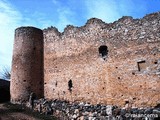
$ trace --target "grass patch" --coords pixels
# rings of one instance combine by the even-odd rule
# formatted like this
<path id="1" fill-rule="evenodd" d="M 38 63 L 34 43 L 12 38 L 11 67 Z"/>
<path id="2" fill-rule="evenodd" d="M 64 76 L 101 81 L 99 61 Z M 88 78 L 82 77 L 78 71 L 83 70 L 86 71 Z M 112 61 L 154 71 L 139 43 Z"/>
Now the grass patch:
<path id="1" fill-rule="evenodd" d="M 4 105 L 7 109 L 8 107 L 8 109 L 4 111 L 0 110 L 0 115 L 2 115 L 12 113 L 19 112 L 33 117 L 36 118 L 44 120 L 57 120 L 55 117 L 47 115 L 41 114 L 39 112 L 33 111 L 30 109 L 24 106 L 16 104 L 11 104 L 9 101 L 8 103 L 4 103 Z"/>

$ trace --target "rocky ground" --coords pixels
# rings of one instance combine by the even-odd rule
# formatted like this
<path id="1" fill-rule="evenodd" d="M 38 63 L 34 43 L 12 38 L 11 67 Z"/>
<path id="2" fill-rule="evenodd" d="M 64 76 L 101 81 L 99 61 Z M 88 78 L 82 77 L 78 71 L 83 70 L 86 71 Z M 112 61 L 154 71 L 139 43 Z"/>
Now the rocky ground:
<path id="1" fill-rule="evenodd" d="M 53 117 L 53 119 L 49 117 L 44 117 L 43 115 L 43 117 L 37 114 L 36 114 L 30 110 L 31 111 L 26 110 L 21 106 L 13 105 L 9 103 L 1 103 L 0 106 L 0 120 L 55 120 Z"/>
<path id="2" fill-rule="evenodd" d="M 159 106 L 152 108 L 133 108 L 128 106 L 130 105 L 126 105 L 126 107 L 122 108 L 117 107 L 119 106 L 107 105 L 98 104 L 96 105 L 92 105 L 88 103 L 80 102 L 82 103 L 70 103 L 67 101 L 53 100 L 55 101 L 48 101 L 44 99 L 39 99 L 41 100 L 35 100 L 34 103 L 34 110 L 37 111 L 38 111 L 43 114 L 52 115 L 56 116 L 61 120 L 160 120 L 160 106 Z"/>
<path id="3" fill-rule="evenodd" d="M 20 112 L 12 112 L 8 109 L 10 108 L 5 107 L 4 104 L 0 104 L 0 120 L 40 120 L 35 118 L 34 118 L 30 116 L 26 115 L 19 111 Z"/>
<path id="4" fill-rule="evenodd" d="M 109 105 L 105 105 L 101 104 L 93 105 L 89 103 L 79 102 L 81 103 L 76 102 L 72 103 L 67 101 L 62 101 L 58 100 L 48 101 L 45 99 L 41 99 L 37 100 L 34 100 L 34 106 L 31 106 L 28 101 L 27 106 L 31 108 L 30 109 L 25 107 L 25 105 L 15 105 L 8 103 L 6 103 L 0 104 L 0 120 L 56 120 L 57 117 L 57 120 L 160 120 L 160 106 L 157 106 L 153 108 L 133 108 L 128 105 L 127 105 L 123 108 L 121 108 L 117 106 Z"/>

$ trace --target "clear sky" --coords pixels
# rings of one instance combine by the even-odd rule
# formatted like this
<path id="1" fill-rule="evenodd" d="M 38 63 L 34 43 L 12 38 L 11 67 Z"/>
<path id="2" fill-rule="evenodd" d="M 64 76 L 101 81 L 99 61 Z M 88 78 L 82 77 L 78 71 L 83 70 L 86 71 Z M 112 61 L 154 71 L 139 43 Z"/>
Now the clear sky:
<path id="1" fill-rule="evenodd" d="M 160 11 L 160 0 L 0 0 L 0 70 L 5 66 L 10 66 L 11 64 L 12 58 L 12 54 L 14 35 L 14 31 L 17 27 L 24 26 L 34 26 L 42 29 L 47 27 L 54 26 L 56 27 L 62 32 L 66 25 L 71 24 L 71 25 L 80 26 L 84 25 L 86 23 L 87 19 L 94 17 L 99 18 L 106 22 L 107 23 L 113 22 L 113 21 L 117 20 L 123 16 L 131 16 L 134 18 L 141 18 L 147 14 L 154 12 Z"/>

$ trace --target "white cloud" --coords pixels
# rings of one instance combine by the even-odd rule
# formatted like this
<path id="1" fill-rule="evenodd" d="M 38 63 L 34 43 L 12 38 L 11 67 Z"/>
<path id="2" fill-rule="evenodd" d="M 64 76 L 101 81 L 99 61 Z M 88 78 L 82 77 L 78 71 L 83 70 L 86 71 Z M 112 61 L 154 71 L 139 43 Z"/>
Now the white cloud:
<path id="1" fill-rule="evenodd" d="M 0 47 L 0 69 L 2 69 L 2 67 L 6 66 L 10 66 L 11 62 L 13 45 L 14 31 L 15 29 L 18 25 L 19 24 L 16 22 L 21 20 L 21 14 L 17 11 L 16 10 L 12 5 L 5 0 L 0 0 L 0 27 L 1 25 L 0 30 L 0 44 L 1 42 Z"/>
<path id="2" fill-rule="evenodd" d="M 127 15 L 135 17 L 140 17 L 144 16 L 147 10 L 147 2 L 143 0 L 136 1 L 130 0 L 121 0 L 121 2 L 119 2 L 118 7 L 121 15 Z"/>
<path id="3" fill-rule="evenodd" d="M 62 9 L 58 9 L 59 17 L 58 16 L 58 21 L 59 21 L 57 26 L 60 30 L 61 32 L 63 30 L 66 25 L 73 24 L 72 20 L 71 22 L 72 16 L 74 13 L 68 8 L 60 8 Z"/>
<path id="4" fill-rule="evenodd" d="M 58 31 L 63 31 L 63 29 L 67 26 L 65 25 L 73 24 L 73 21 L 72 20 L 75 13 L 74 14 L 74 10 L 73 12 L 70 7 L 66 6 L 59 1 L 57 0 L 52 0 L 53 3 L 57 9 L 56 11 L 58 15 L 57 17 L 57 21 L 59 22 L 55 23 L 55 26 L 60 30 Z"/>
<path id="5" fill-rule="evenodd" d="M 34 26 L 42 29 L 51 25 L 52 25 L 53 22 L 51 20 L 45 19 L 47 18 L 45 14 L 44 13 L 36 12 L 30 13 L 26 11 L 23 12 L 26 14 L 23 14 L 19 11 L 13 5 L 8 2 L 8 0 L 0 0 L 0 71 L 4 68 L 2 67 L 9 66 L 9 67 L 11 66 L 12 56 L 13 47 L 14 37 L 14 31 L 17 27 L 24 26 Z"/>
<path id="6" fill-rule="evenodd" d="M 48 19 L 47 18 L 46 14 L 36 11 L 34 12 L 30 15 L 31 14 L 26 12 L 25 16 L 24 14 L 23 17 L 23 22 L 20 23 L 20 26 L 32 26 L 37 27 L 43 29 L 52 25 L 53 23 L 54 22 Z"/>
<path id="7" fill-rule="evenodd" d="M 27 14 L 30 14 L 28 17 L 26 12 L 25 12 L 26 14 L 23 14 L 16 9 L 13 5 L 8 2 L 8 0 L 0 0 L 0 71 L 4 68 L 2 67 L 9 66 L 9 67 L 11 66 L 12 56 L 13 47 L 14 37 L 14 31 L 17 27 L 24 26 L 33 26 L 42 28 L 42 29 L 51 25 L 52 22 L 49 20 L 47 20 L 45 14 L 37 12 L 29 13 Z"/>
<path id="8" fill-rule="evenodd" d="M 138 13 L 139 14 L 145 13 L 146 9 L 146 7 L 147 7 L 145 2 L 144 1 L 140 1 L 137 3 L 136 3 L 131 0 L 123 0 L 119 1 L 115 0 L 110 1 L 108 0 L 102 0 L 98 1 L 94 0 L 86 0 L 85 4 L 88 12 L 87 13 L 86 15 L 87 19 L 92 18 L 90 17 L 95 17 L 99 18 L 108 23 L 111 22 L 112 22 L 122 17 L 123 16 L 130 16 L 136 14 L 138 17 Z"/>
<path id="9" fill-rule="evenodd" d="M 58 0 L 52 0 L 53 4 L 57 5 L 58 4 L 59 4 Z"/>
<path id="10" fill-rule="evenodd" d="M 109 1 L 109 2 L 105 0 L 97 1 L 87 0 L 85 4 L 86 4 L 87 10 L 88 12 L 87 17 L 88 19 L 92 17 L 100 18 L 101 19 L 107 22 L 111 22 L 120 17 L 120 16 L 119 12 L 117 8 L 117 4 L 113 1 L 115 0 L 111 1 Z"/>

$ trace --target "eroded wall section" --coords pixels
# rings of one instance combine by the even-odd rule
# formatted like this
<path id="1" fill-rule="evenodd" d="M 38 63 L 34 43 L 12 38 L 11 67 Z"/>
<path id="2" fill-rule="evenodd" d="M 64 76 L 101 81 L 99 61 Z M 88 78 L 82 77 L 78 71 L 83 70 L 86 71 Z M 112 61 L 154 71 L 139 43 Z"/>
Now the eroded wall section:
<path id="1" fill-rule="evenodd" d="M 88 20 L 85 26 L 80 27 L 68 26 L 62 34 L 55 28 L 52 27 L 44 30 L 44 94 L 46 98 L 53 99 L 64 99 L 72 101 L 85 101 L 93 103 L 101 103 L 118 105 L 122 106 L 129 102 L 133 106 L 153 106 L 160 102 L 160 39 L 160 13 L 155 13 L 146 16 L 141 19 L 134 19 L 130 17 L 124 17 L 113 23 L 107 24 L 100 20 L 95 18 Z"/>

